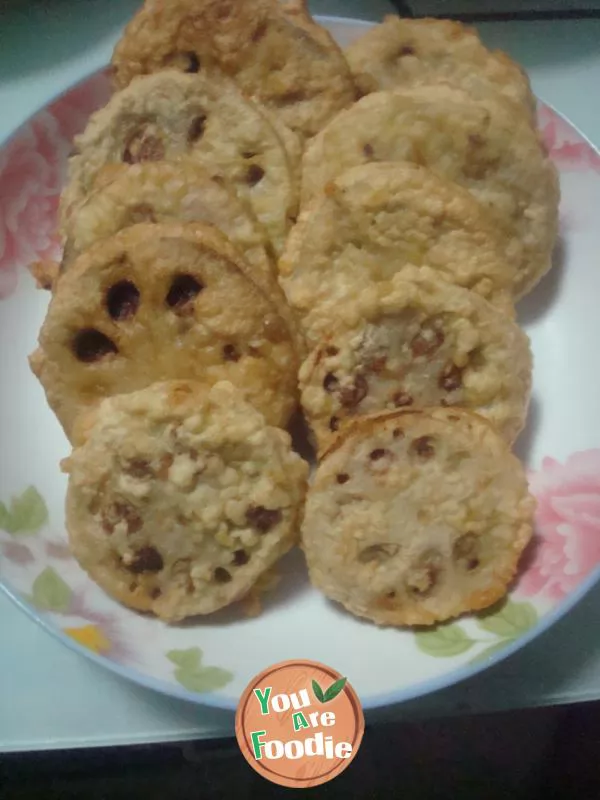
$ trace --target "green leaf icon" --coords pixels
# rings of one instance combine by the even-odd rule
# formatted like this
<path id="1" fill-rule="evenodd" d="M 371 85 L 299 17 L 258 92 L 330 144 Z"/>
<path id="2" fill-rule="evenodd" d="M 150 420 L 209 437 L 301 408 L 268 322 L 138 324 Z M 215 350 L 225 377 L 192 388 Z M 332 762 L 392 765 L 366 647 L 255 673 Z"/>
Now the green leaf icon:
<path id="1" fill-rule="evenodd" d="M 484 661 L 490 658 L 496 653 L 506 648 L 511 643 L 512 639 L 503 639 L 487 647 L 475 656 L 468 662 L 472 664 Z"/>
<path id="2" fill-rule="evenodd" d="M 482 629 L 503 638 L 511 639 L 523 634 L 537 623 L 538 617 L 535 607 L 530 602 L 517 602 L 508 599 L 500 610 L 488 616 L 480 617 L 477 621 L 478 626 Z"/>
<path id="3" fill-rule="evenodd" d="M 342 677 L 334 682 L 324 693 L 324 698 L 323 702 L 328 702 L 334 699 L 338 696 L 345 686 L 347 681 L 347 677 Z"/>
<path id="4" fill-rule="evenodd" d="M 312 688 L 316 698 L 319 702 L 324 703 L 325 699 L 323 691 L 317 681 L 313 679 L 312 682 Z"/>
<path id="5" fill-rule="evenodd" d="M 47 567 L 35 580 L 32 587 L 32 600 L 37 609 L 61 613 L 67 612 L 71 604 L 72 592 L 69 587 L 56 572 L 53 568 Z"/>
<path id="6" fill-rule="evenodd" d="M 9 510 L 4 504 L 0 504 L 0 528 L 12 534 L 34 534 L 48 521 L 48 514 L 45 502 L 35 487 L 30 486 L 19 496 L 11 498 Z"/>
<path id="7" fill-rule="evenodd" d="M 443 625 L 431 631 L 420 631 L 415 633 L 415 637 L 417 646 L 422 652 L 435 657 L 450 657 L 459 655 L 471 648 L 474 643 L 466 634 L 458 624 Z"/>
<path id="8" fill-rule="evenodd" d="M 196 669 L 200 666 L 202 657 L 202 650 L 198 646 L 183 650 L 172 650 L 166 653 L 168 659 L 174 663 L 178 667 L 187 671 L 191 671 Z"/>
<path id="9" fill-rule="evenodd" d="M 167 658 L 177 666 L 173 676 L 183 687 L 192 692 L 208 692 L 224 687 L 233 679 L 233 674 L 223 669 L 213 666 L 205 667 L 201 666 L 203 654 L 201 649 L 196 647 L 180 650 L 172 650 L 166 653 Z"/>

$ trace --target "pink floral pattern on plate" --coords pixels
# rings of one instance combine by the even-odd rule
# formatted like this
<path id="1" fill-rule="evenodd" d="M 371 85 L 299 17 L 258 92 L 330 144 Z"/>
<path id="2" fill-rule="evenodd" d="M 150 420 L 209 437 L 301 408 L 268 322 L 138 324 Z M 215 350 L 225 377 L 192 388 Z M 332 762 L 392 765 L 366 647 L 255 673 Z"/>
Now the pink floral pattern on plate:
<path id="1" fill-rule="evenodd" d="M 18 279 L 18 269 L 36 260 L 57 258 L 60 253 L 60 245 L 56 232 L 56 223 L 59 195 L 63 184 L 66 165 L 74 136 L 83 129 L 91 113 L 105 102 L 109 93 L 108 80 L 105 73 L 99 73 L 62 96 L 24 125 L 0 152 L 0 300 L 15 292 Z"/>
<path id="2" fill-rule="evenodd" d="M 600 171 L 600 155 L 577 131 L 573 126 L 547 106 L 539 103 L 538 110 L 538 122 L 543 141 L 552 160 L 561 171 L 585 171 L 590 170 Z"/>
<path id="3" fill-rule="evenodd" d="M 529 475 L 531 490 L 538 502 L 536 517 L 536 538 L 531 560 L 519 583 L 518 593 L 525 596 L 544 595 L 557 603 L 575 589 L 600 563 L 600 448 L 572 454 L 563 464 L 549 457 L 544 459 L 540 470 Z"/>

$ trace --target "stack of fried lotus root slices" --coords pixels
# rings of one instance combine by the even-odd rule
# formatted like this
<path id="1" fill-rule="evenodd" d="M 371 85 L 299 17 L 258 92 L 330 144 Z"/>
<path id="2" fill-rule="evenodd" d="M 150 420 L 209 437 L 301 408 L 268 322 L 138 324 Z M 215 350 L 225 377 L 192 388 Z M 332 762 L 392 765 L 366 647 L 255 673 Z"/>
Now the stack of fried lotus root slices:
<path id="1" fill-rule="evenodd" d="M 312 583 L 353 613 L 385 625 L 429 625 L 495 603 L 506 594 L 532 532 L 534 507 L 523 468 L 510 449 L 525 422 L 531 387 L 532 360 L 528 337 L 517 325 L 514 306 L 550 269 L 558 222 L 559 181 L 536 129 L 534 100 L 525 74 L 504 55 L 487 51 L 474 32 L 458 24 L 436 20 L 404 20 L 390 17 L 350 45 L 345 53 L 362 97 L 327 124 L 306 146 L 302 161 L 300 214 L 279 263 L 281 284 L 301 323 L 309 351 L 300 371 L 301 402 L 321 458 L 308 496 L 302 539 Z"/>
<path id="2" fill-rule="evenodd" d="M 64 254 L 60 265 L 37 264 L 34 274 L 53 293 L 31 365 L 75 450 L 63 465 L 69 476 L 67 524 L 73 552 L 92 578 L 120 602 L 170 621 L 212 612 L 255 591 L 279 557 L 299 540 L 308 466 L 293 452 L 286 428 L 300 400 L 320 457 L 300 534 L 312 580 L 329 598 L 382 625 L 430 624 L 496 602 L 506 591 L 531 532 L 533 505 L 522 468 L 509 449 L 525 421 L 531 381 L 529 340 L 515 322 L 514 305 L 548 270 L 557 227 L 558 183 L 534 125 L 534 103 L 525 74 L 504 56 L 486 50 L 473 31 L 450 22 L 388 18 L 342 52 L 299 2 L 231 0 L 148 0 L 126 29 L 113 55 L 114 94 L 76 139 L 59 211 Z"/>
<path id="3" fill-rule="evenodd" d="M 278 2 L 188 2 L 147 2 L 125 31 L 113 57 L 114 94 L 76 139 L 60 206 L 60 230 L 65 250 L 60 264 L 36 264 L 34 274 L 53 295 L 30 363 L 75 451 L 63 464 L 70 475 L 66 519 L 72 550 L 86 571 L 110 594 L 133 608 L 150 611 L 169 621 L 216 610 L 253 592 L 279 557 L 298 541 L 308 466 L 293 451 L 285 429 L 298 405 L 297 375 L 304 354 L 302 333 L 278 281 L 276 263 L 298 211 L 300 160 L 304 141 L 355 99 L 355 85 L 341 50 L 300 3 L 283 6 Z"/>

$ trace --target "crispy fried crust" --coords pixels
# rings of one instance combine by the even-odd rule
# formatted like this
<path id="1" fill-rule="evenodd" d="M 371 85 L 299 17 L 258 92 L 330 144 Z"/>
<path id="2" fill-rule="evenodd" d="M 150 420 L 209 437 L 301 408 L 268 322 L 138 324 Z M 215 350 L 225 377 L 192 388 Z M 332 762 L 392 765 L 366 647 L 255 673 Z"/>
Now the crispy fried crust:
<path id="1" fill-rule="evenodd" d="M 524 425 L 530 395 L 532 362 L 528 338 L 514 322 L 474 293 L 439 281 L 430 269 L 409 267 L 389 282 L 374 284 L 353 302 L 348 301 L 336 317 L 332 317 L 322 342 L 313 351 L 300 370 L 301 403 L 321 449 L 351 419 L 357 416 L 405 406 L 458 406 L 475 411 L 488 419 L 510 444 Z"/>
<path id="2" fill-rule="evenodd" d="M 123 228 L 142 222 L 199 222 L 212 225 L 224 233 L 251 265 L 266 279 L 274 275 L 274 265 L 269 255 L 270 245 L 266 233 L 249 208 L 238 198 L 233 190 L 216 171 L 189 158 L 184 157 L 175 161 L 144 162 L 111 170 L 111 180 L 89 194 L 70 220 L 67 233 L 68 252 L 63 261 L 63 271 L 81 253 L 96 242 L 106 239 Z"/>
<path id="3" fill-rule="evenodd" d="M 536 102 L 524 71 L 503 52 L 487 50 L 474 29 L 454 21 L 438 19 L 409 19 L 389 15 L 381 24 L 374 26 L 346 49 L 345 54 L 357 84 L 363 93 L 409 87 L 426 83 L 447 82 L 477 97 L 497 92 L 522 108 L 530 121 L 535 119 Z"/>
<path id="4" fill-rule="evenodd" d="M 279 263 L 280 280 L 289 300 L 298 313 L 311 341 L 315 344 L 329 324 L 332 316 L 346 301 L 353 302 L 368 283 L 388 279 L 408 265 L 429 266 L 443 279 L 473 291 L 489 300 L 509 315 L 513 314 L 511 293 L 517 260 L 509 257 L 502 235 L 486 210 L 467 190 L 418 165 L 407 162 L 373 162 L 348 169 L 329 182 L 325 193 L 311 201 L 292 230 Z"/>
<path id="5" fill-rule="evenodd" d="M 284 426 L 295 407 L 297 359 L 292 333 L 270 299 L 240 270 L 237 253 L 217 230 L 197 223 L 137 224 L 84 252 L 59 281 L 39 336 L 39 348 L 30 361 L 45 390 L 48 401 L 69 436 L 78 413 L 107 396 L 137 390 L 159 380 L 190 378 L 212 383 L 225 378 L 241 388 L 248 400 L 264 413 L 270 423 Z"/>
<path id="6" fill-rule="evenodd" d="M 115 93 L 104 108 L 92 115 L 85 131 L 75 139 L 75 152 L 69 162 L 69 178 L 61 199 L 61 224 L 63 233 L 68 234 L 69 219 L 91 190 L 113 179 L 107 166 L 166 160 L 182 156 L 193 158 L 224 177 L 265 227 L 277 252 L 281 249 L 297 204 L 296 170 L 289 160 L 283 141 L 259 107 L 243 96 L 233 82 L 220 74 L 205 72 L 198 75 L 187 75 L 171 69 L 158 74 L 138 78 L 120 92 Z"/>
<path id="7" fill-rule="evenodd" d="M 64 465 L 69 474 L 66 514 L 71 549 L 83 568 L 109 594 L 130 607 L 154 613 L 168 622 L 215 611 L 245 596 L 281 556 L 296 542 L 306 483 L 307 465 L 292 451 L 288 434 L 266 425 L 263 416 L 253 409 L 230 383 L 220 382 L 211 388 L 188 381 L 157 383 L 134 393 L 108 398 L 89 414 L 72 455 Z"/>
<path id="8" fill-rule="evenodd" d="M 313 136 L 339 110 L 351 104 L 355 93 L 354 83 L 342 52 L 329 33 L 313 20 L 304 3 L 283 4 L 276 0 L 168 0 L 149 0 L 128 25 L 113 54 L 114 81 L 117 88 L 125 87 L 135 76 L 155 72 L 171 67 L 200 74 L 207 68 L 216 67 L 235 79 L 245 93 L 256 98 L 293 130 L 304 136 Z"/>
<path id="9" fill-rule="evenodd" d="M 101 179 L 101 187 L 90 194 L 69 221 L 69 231 L 61 268 L 63 273 L 77 256 L 95 243 L 106 239 L 120 230 L 143 221 L 158 223 L 175 221 L 211 224 L 227 237 L 239 253 L 236 263 L 273 301 L 294 333 L 298 350 L 303 352 L 303 338 L 296 319 L 277 281 L 272 249 L 265 231 L 252 212 L 236 195 L 218 173 L 187 158 L 181 158 L 176 161 L 144 162 L 133 166 L 110 167 L 111 180 Z"/>
<path id="10" fill-rule="evenodd" d="M 309 492 L 301 539 L 314 586 L 355 614 L 383 625 L 427 625 L 491 605 L 503 596 L 515 574 L 520 556 L 531 536 L 535 502 L 529 494 L 523 467 L 488 422 L 474 414 L 456 409 L 427 409 L 418 411 L 399 411 L 355 419 L 341 434 L 322 459 Z"/>
<path id="11" fill-rule="evenodd" d="M 477 101 L 463 91 L 446 85 L 437 85 L 392 92 L 377 92 L 364 97 L 351 108 L 340 113 L 308 146 L 303 159 L 301 202 L 304 206 L 327 186 L 328 182 L 351 167 L 373 161 L 409 161 L 423 165 L 442 176 L 467 188 L 491 213 L 507 241 L 509 257 L 522 258 L 515 273 L 513 292 L 516 298 L 529 291 L 549 268 L 558 226 L 559 183 L 556 171 L 537 135 L 526 120 L 515 118 L 509 105 L 500 96 Z M 515 240 L 514 252 L 510 241 Z"/>

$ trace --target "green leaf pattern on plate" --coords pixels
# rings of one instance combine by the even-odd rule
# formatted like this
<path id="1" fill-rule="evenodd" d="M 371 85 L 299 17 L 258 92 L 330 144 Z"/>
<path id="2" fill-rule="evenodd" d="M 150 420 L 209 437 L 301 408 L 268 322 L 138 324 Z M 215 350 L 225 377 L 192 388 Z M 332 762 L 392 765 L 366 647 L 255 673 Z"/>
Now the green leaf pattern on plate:
<path id="1" fill-rule="evenodd" d="M 516 602 L 508 599 L 499 611 L 488 616 L 480 617 L 477 622 L 478 626 L 483 630 L 503 638 L 514 638 L 523 634 L 537 623 L 537 612 L 530 602 Z"/>
<path id="2" fill-rule="evenodd" d="M 189 670 L 193 670 L 199 667 L 202 657 L 202 652 L 200 648 L 195 647 L 183 650 L 172 650 L 167 653 L 168 659 L 174 663 L 179 668 L 187 671 Z"/>
<path id="3" fill-rule="evenodd" d="M 32 591 L 31 600 L 37 609 L 59 613 L 66 613 L 69 609 L 72 597 L 72 592 L 69 587 L 53 568 L 47 566 L 35 580 L 32 587 Z"/>
<path id="4" fill-rule="evenodd" d="M 12 497 L 8 508 L 4 503 L 0 503 L 0 528 L 13 535 L 29 535 L 37 533 L 45 524 L 48 519 L 48 511 L 44 500 L 35 487 L 29 486 L 21 495 Z"/>
<path id="5" fill-rule="evenodd" d="M 201 649 L 197 647 L 182 650 L 171 650 L 166 653 L 167 658 L 176 666 L 174 674 L 176 681 L 189 691 L 200 693 L 214 691 L 227 685 L 233 678 L 233 673 L 218 667 L 202 665 L 203 654 Z"/>
<path id="6" fill-rule="evenodd" d="M 434 630 L 419 631 L 415 633 L 416 641 L 418 648 L 425 653 L 435 657 L 449 657 L 459 655 L 469 649 L 474 643 L 457 623 L 454 624 L 437 626 Z"/>
<path id="7" fill-rule="evenodd" d="M 475 622 L 482 632 L 493 635 L 496 639 L 482 638 L 469 636 L 458 623 L 440 625 L 430 630 L 418 631 L 414 633 L 417 646 L 421 651 L 434 657 L 451 657 L 460 655 L 479 645 L 485 646 L 474 656 L 470 659 L 469 663 L 484 661 L 507 646 L 525 633 L 535 625 L 538 619 L 538 614 L 534 606 L 529 602 L 517 602 L 509 598 L 501 606 L 490 613 L 478 617 Z"/>

